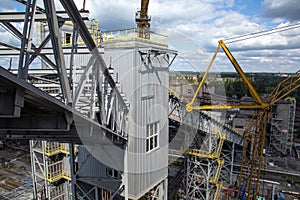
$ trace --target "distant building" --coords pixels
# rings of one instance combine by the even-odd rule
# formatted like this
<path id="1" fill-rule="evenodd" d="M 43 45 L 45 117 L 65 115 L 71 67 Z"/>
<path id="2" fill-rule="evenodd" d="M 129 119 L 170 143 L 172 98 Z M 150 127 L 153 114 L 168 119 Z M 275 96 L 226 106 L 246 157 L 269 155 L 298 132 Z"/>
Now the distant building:
<path id="1" fill-rule="evenodd" d="M 291 153 L 294 137 L 293 135 L 294 131 L 294 124 L 296 104 L 296 99 L 285 99 L 287 100 L 282 100 L 273 105 L 272 110 L 272 115 L 269 115 L 268 123 L 267 136 L 267 144 L 268 148 L 272 151 L 277 150 L 275 151 L 280 152 L 283 154 Z M 237 113 L 233 119 L 233 128 L 242 134 L 246 130 L 255 113 L 255 109 L 240 109 Z M 244 97 L 240 100 L 242 104 L 255 103 L 251 97 Z"/>
<path id="2" fill-rule="evenodd" d="M 174 92 L 176 96 L 187 100 L 187 101 L 191 100 L 196 92 L 197 88 L 198 88 L 198 84 L 182 84 L 180 85 L 172 85 L 170 86 L 171 92 Z M 213 94 L 215 93 L 215 89 L 214 85 L 210 84 L 204 84 L 204 85 L 200 90 L 197 96 L 197 97 L 201 97 L 203 96 L 203 92 L 210 93 L 208 94 Z"/>

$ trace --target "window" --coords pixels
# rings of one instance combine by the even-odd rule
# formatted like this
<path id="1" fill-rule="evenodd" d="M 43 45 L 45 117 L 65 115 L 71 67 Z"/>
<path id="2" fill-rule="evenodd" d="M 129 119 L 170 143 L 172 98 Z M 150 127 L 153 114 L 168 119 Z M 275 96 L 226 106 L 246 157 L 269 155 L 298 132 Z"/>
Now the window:
<path id="1" fill-rule="evenodd" d="M 67 45 L 71 45 L 71 36 L 72 36 L 70 33 L 66 33 L 65 36 L 65 42 Z"/>
<path id="2" fill-rule="evenodd" d="M 119 172 L 117 170 L 110 168 L 106 168 L 106 174 L 108 177 L 115 178 L 115 179 L 119 178 Z"/>
<path id="3" fill-rule="evenodd" d="M 149 152 L 157 148 L 158 148 L 159 144 L 159 123 L 157 122 L 150 124 L 147 125 L 146 140 L 146 152 Z"/>

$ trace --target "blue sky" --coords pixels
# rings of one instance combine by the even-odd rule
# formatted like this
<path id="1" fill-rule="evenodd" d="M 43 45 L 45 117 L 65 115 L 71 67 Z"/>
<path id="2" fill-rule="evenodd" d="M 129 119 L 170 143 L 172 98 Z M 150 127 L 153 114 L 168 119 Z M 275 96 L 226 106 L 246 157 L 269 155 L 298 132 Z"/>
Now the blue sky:
<path id="1" fill-rule="evenodd" d="M 151 26 L 157 30 L 169 36 L 170 48 L 174 48 L 179 51 L 178 60 L 175 64 L 173 69 L 182 70 L 187 69 L 187 66 L 196 71 L 204 71 L 214 51 L 218 44 L 218 40 L 265 30 L 281 27 L 300 22 L 300 5 L 299 0 L 187 0 L 150 0 L 149 7 L 149 13 L 152 19 Z M 244 70 L 250 72 L 294 72 L 300 69 L 300 28 L 291 30 L 229 44 L 227 45 Z M 86 9 L 90 10 L 91 18 L 98 19 L 101 30 L 121 29 L 135 27 L 135 13 L 140 6 L 140 0 L 86 0 Z M 224 55 L 220 53 L 217 58 L 213 69 L 221 71 L 232 71 L 233 69 L 226 59 Z M 2 11 L 8 11 L 19 10 L 23 7 L 16 7 L 16 3 L 11 0 L 4 0 L 0 9 Z M 8 35 L 3 29 L 0 29 L 0 38 L 5 42 L 12 42 L 13 38 Z M 80 10 L 84 0 L 75 0 Z M 42 1 L 38 0 L 38 4 L 42 7 Z M 60 8 L 58 1 L 56 6 Z"/>
<path id="2" fill-rule="evenodd" d="M 244 1 L 246 0 L 237 0 L 234 5 L 233 8 L 233 10 L 235 10 L 239 11 L 243 14 L 251 16 L 258 16 L 258 17 L 262 15 L 262 1 L 260 0 L 250 0 Z"/>

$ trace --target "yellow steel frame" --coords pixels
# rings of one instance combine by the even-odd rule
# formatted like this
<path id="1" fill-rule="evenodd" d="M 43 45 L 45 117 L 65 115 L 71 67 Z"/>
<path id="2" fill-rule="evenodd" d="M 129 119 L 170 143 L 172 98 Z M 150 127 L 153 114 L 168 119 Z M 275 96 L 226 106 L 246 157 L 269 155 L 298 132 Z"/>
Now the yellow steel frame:
<path id="1" fill-rule="evenodd" d="M 219 137 L 219 141 L 218 146 L 215 152 L 208 152 L 196 149 L 188 149 L 185 153 L 185 154 L 199 157 L 212 159 L 219 158 L 221 153 L 222 148 L 225 138 L 226 140 L 226 135 L 219 132 L 218 131 Z"/>
<path id="2" fill-rule="evenodd" d="M 257 113 L 249 124 L 243 135 L 244 142 L 243 145 L 243 149 L 242 164 L 240 169 L 239 184 L 238 188 L 240 188 L 240 184 L 242 183 L 242 177 L 244 165 L 250 167 L 250 172 L 249 177 L 247 181 L 248 185 L 248 194 L 250 194 L 250 185 L 253 178 L 256 182 L 256 186 L 255 188 L 254 199 L 258 195 L 259 183 L 259 179 L 260 179 L 264 145 L 265 141 L 266 131 L 266 123 L 268 118 L 268 114 L 273 104 L 286 97 L 292 92 L 300 87 L 300 70 L 290 76 L 278 84 L 278 85 L 267 99 L 263 101 L 231 53 L 227 47 L 222 40 L 219 43 L 217 48 L 201 81 L 192 99 L 186 106 L 186 109 L 189 113 L 193 110 L 202 110 L 225 109 L 239 108 L 246 109 L 256 109 Z M 220 48 L 222 48 L 226 55 L 245 84 L 254 100 L 254 104 L 226 105 L 211 105 L 197 106 L 193 105 L 196 98 L 200 90 L 203 85 L 209 71 L 218 53 Z M 188 150 L 187 154 L 204 157 L 215 157 L 211 154 L 206 154 L 198 150 Z M 248 144 L 250 144 L 253 146 L 250 158 L 248 162 L 245 154 Z M 252 177 L 255 170 L 257 170 L 257 176 L 256 180 Z M 255 160 L 258 156 L 259 162 Z"/>
<path id="3" fill-rule="evenodd" d="M 54 148 L 50 146 L 45 146 L 44 150 L 44 154 L 48 156 L 50 156 L 60 153 L 69 154 L 68 148 L 67 148 L 66 144 L 59 143 L 56 149 L 54 146 Z"/>
<path id="4" fill-rule="evenodd" d="M 66 171 L 62 170 L 61 171 L 53 173 L 47 173 L 46 176 L 46 180 L 52 183 L 57 181 L 61 179 L 65 179 L 70 181 L 71 179 L 70 173 Z"/>
<path id="5" fill-rule="evenodd" d="M 222 187 L 222 183 L 220 182 L 216 184 L 216 188 L 217 188 L 214 196 L 214 200 L 219 200 L 220 198 L 221 189 Z"/>
<path id="6" fill-rule="evenodd" d="M 218 184 L 219 176 L 220 178 L 221 170 L 222 168 L 224 163 L 224 159 L 220 159 L 220 157 L 217 161 L 218 165 L 215 176 L 213 177 L 211 177 L 210 182 L 211 183 L 215 184 L 216 185 Z"/>
<path id="7" fill-rule="evenodd" d="M 226 109 L 240 108 L 251 109 L 264 108 L 268 106 L 268 104 L 263 101 L 241 68 L 225 44 L 222 40 L 220 40 L 217 48 L 211 60 L 207 69 L 204 74 L 200 83 L 191 101 L 186 105 L 186 109 L 189 113 L 193 110 L 201 110 Z M 229 60 L 230 60 L 236 71 L 238 73 L 248 89 L 251 95 L 254 99 L 255 103 L 253 104 L 227 105 L 226 104 L 222 105 L 211 105 L 197 106 L 193 105 L 199 92 L 203 85 L 209 72 L 216 57 L 220 49 L 221 48 L 222 48 Z"/>

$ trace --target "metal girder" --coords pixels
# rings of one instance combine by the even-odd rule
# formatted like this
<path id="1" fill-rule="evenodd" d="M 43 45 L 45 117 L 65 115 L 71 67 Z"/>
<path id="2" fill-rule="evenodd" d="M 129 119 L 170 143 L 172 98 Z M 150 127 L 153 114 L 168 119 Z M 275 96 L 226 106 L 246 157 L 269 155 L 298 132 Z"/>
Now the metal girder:
<path id="1" fill-rule="evenodd" d="M 0 52 L 3 51 L 7 50 L 11 52 L 18 52 L 14 55 L 20 55 L 20 48 L 15 46 L 11 45 L 1 42 L 0 41 L 0 46 L 7 47 L 5 48 L 0 49 Z M 5 54 L 3 55 L 13 55 L 8 52 Z M 0 55 L 2 55 L 1 52 Z"/>
<path id="2" fill-rule="evenodd" d="M 37 49 L 36 48 L 33 54 L 32 52 L 32 55 L 29 60 L 28 62 L 29 64 L 27 65 L 30 65 L 35 58 L 39 55 L 42 50 L 46 45 L 49 41 L 51 37 L 51 36 L 52 35 L 48 34 Z"/>
<path id="3" fill-rule="evenodd" d="M 100 54 L 96 45 L 84 22 L 80 16 L 79 12 L 75 4 L 72 0 L 60 0 L 61 3 L 69 15 L 73 22 L 75 24 L 78 26 L 79 32 L 82 39 L 92 55 L 95 56 L 100 65 L 101 70 L 104 75 L 113 91 L 114 89 L 116 93 L 116 94 L 121 101 L 120 102 L 122 103 L 126 110 L 127 113 L 129 111 L 128 110 L 124 101 L 124 100 L 116 86 L 116 84 L 109 71 L 103 58 Z"/>
<path id="4" fill-rule="evenodd" d="M 54 140 L 66 142 L 72 141 L 80 144 L 80 138 L 84 138 L 88 142 L 97 142 L 98 140 L 94 138 L 106 134 L 107 137 L 117 136 L 125 142 L 127 138 L 109 129 L 95 121 L 86 117 L 80 113 L 60 101 L 23 80 L 18 78 L 13 74 L 6 70 L 0 67 L 0 88 L 19 88 L 24 91 L 24 105 L 22 109 L 22 114 L 20 120 L 30 120 L 25 114 L 32 110 L 36 113 L 41 115 L 44 114 L 49 114 L 53 116 L 60 115 L 63 119 L 63 114 L 68 125 L 70 125 L 70 129 L 64 130 L 59 129 L 50 131 L 49 130 L 38 130 L 39 127 L 28 127 L 32 130 L 23 130 L 13 131 L 13 127 L 6 127 L 5 131 L 1 131 L 0 135 L 10 138 L 33 139 L 39 139 Z M 5 119 L 0 116 L 0 120 L 3 125 L 10 123 Z M 2 98 L 1 103 L 6 101 Z M 92 135 L 89 134 L 92 129 Z M 55 120 L 55 116 L 51 119 Z M 76 123 L 74 122 L 74 118 L 76 119 Z M 36 119 L 36 117 L 31 119 Z"/>
<path id="5" fill-rule="evenodd" d="M 75 106 L 78 102 L 80 97 L 81 92 L 82 94 L 82 90 L 83 90 L 86 83 L 86 79 L 87 79 L 89 74 L 90 74 L 95 63 L 95 58 L 93 55 L 89 60 L 87 65 L 82 75 L 81 76 L 75 91 L 74 94 L 73 99 L 73 103 Z"/>
<path id="6" fill-rule="evenodd" d="M 25 16 L 25 12 L 7 12 L 3 13 L 0 13 L 0 22 L 24 22 Z M 71 20 L 68 15 L 65 11 L 57 11 L 56 13 L 59 18 L 64 21 L 69 21 Z M 36 22 L 41 21 L 46 21 L 47 19 L 46 14 L 44 13 L 38 13 L 36 12 L 35 20 Z M 81 16 L 83 20 L 88 20 L 89 11 L 79 11 L 80 15 Z"/>
<path id="7" fill-rule="evenodd" d="M 15 55 L 16 56 L 20 54 L 20 49 L 21 48 L 6 44 L 0 42 L 0 46 L 6 47 L 4 48 L 0 48 L 0 56 L 10 55 L 13 56 Z M 39 47 L 34 49 L 35 53 L 34 51 L 33 55 L 37 54 L 39 57 L 40 55 L 43 60 L 46 56 L 47 55 L 53 55 L 53 49 L 48 47 L 43 48 L 39 51 L 41 52 L 35 52 L 37 51 L 41 48 Z M 78 47 L 77 52 L 77 53 L 84 54 L 88 54 L 90 53 L 88 49 L 85 47 Z M 63 47 L 63 53 L 64 55 L 73 53 L 71 51 L 71 47 Z M 98 49 L 101 54 L 104 53 L 104 49 L 100 47 Z M 30 59 L 32 59 L 31 57 Z"/>
<path id="8" fill-rule="evenodd" d="M 206 113 L 203 111 L 195 111 L 189 112 L 184 109 L 186 104 L 175 101 L 171 99 L 169 101 L 169 106 L 170 106 L 169 110 L 172 111 L 169 115 L 169 119 L 171 119 L 177 121 L 181 123 L 195 128 L 202 131 L 207 134 L 211 134 L 210 133 L 208 129 L 207 131 L 206 124 L 209 124 L 213 127 L 219 130 L 226 135 L 226 140 L 240 145 L 243 143 L 242 138 L 243 140 L 242 135 L 235 131 L 232 127 L 228 125 L 223 122 L 221 122 L 208 113 Z"/>
<path id="9" fill-rule="evenodd" d="M 25 114 L 20 116 L 20 118 L 2 118 L 0 121 L 0 130 L 8 130 L 15 131 L 13 130 L 34 131 L 68 131 L 69 129 L 69 125 L 65 117 L 64 113 L 60 114 Z"/>
<path id="10" fill-rule="evenodd" d="M 75 166 L 75 160 L 74 149 L 74 145 L 73 143 L 69 143 L 70 157 L 69 162 L 70 160 L 70 167 L 71 181 L 72 179 L 71 183 L 72 199 L 72 200 L 76 200 L 77 198 L 76 188 L 75 186 L 76 182 L 76 178 L 75 171 L 76 171 Z"/>
<path id="11" fill-rule="evenodd" d="M 69 104 L 72 102 L 70 85 L 69 84 L 63 53 L 61 45 L 60 35 L 58 21 L 56 15 L 55 5 L 53 0 L 44 0 L 45 11 L 47 15 L 47 18 L 49 29 L 51 36 L 52 47 L 53 49 L 55 60 L 56 60 L 57 68 L 61 84 L 62 91 L 65 99 L 66 103 Z M 79 12 L 79 18 L 81 19 Z"/>
<path id="12" fill-rule="evenodd" d="M 13 88 L 1 87 L 0 85 L 0 117 L 8 117 L 6 118 L 20 117 L 21 113 L 21 108 L 23 107 L 24 103 L 24 90 L 18 87 L 19 88 Z"/>
<path id="13" fill-rule="evenodd" d="M 21 32 L 17 29 L 9 22 L 3 22 L 3 26 L 4 24 L 14 35 L 20 39 L 22 39 L 23 36 Z M 57 68 L 55 64 L 45 55 L 41 54 L 40 57 L 52 67 L 55 69 Z M 36 47 L 32 42 L 32 46 L 34 50 Z M 19 53 L 16 54 L 19 55 Z"/>
<path id="14" fill-rule="evenodd" d="M 28 0 L 26 8 L 25 21 L 24 19 L 23 33 L 21 39 L 21 46 L 19 60 L 18 73 L 18 77 L 23 79 L 27 79 L 28 74 L 29 62 L 29 57 L 32 52 L 32 44 L 33 26 L 35 17 L 36 5 L 36 0 Z"/>

